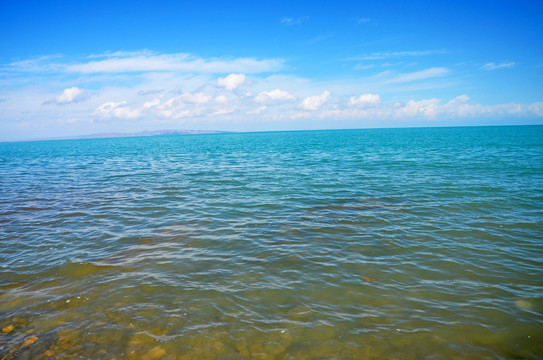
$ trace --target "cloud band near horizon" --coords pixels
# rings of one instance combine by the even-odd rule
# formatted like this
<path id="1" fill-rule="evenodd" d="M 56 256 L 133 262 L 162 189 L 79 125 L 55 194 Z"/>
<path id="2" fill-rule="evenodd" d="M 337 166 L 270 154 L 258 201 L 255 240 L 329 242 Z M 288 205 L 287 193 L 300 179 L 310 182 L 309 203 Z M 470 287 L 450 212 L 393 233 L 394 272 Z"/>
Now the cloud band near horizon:
<path id="1" fill-rule="evenodd" d="M 417 120 L 437 124 L 444 119 L 508 118 L 543 118 L 543 101 L 528 103 L 511 102 L 494 104 L 475 104 L 461 88 L 447 90 L 452 96 L 439 98 L 432 95 L 434 89 L 439 90 L 453 81 L 456 70 L 446 67 L 415 68 L 406 73 L 390 70 L 351 79 L 334 79 L 322 80 L 302 77 L 286 73 L 286 61 L 279 59 L 232 58 L 203 58 L 188 54 L 158 54 L 146 51 L 128 53 L 120 52 L 91 55 L 83 61 L 69 61 L 58 55 L 14 62 L 2 67 L 3 74 L 0 109 L 3 115 L 2 126 L 6 133 L 38 132 L 46 128 L 58 134 L 91 132 L 98 127 L 100 132 L 112 128 L 132 126 L 141 129 L 172 127 L 214 128 L 218 130 L 228 130 L 233 126 L 250 129 L 280 129 L 301 120 L 318 122 L 324 127 L 332 127 L 335 121 L 349 121 L 354 125 L 377 127 L 382 121 L 395 121 L 400 125 Z M 490 67 L 504 69 L 512 67 L 509 63 L 494 64 L 477 70 L 486 73 Z"/>

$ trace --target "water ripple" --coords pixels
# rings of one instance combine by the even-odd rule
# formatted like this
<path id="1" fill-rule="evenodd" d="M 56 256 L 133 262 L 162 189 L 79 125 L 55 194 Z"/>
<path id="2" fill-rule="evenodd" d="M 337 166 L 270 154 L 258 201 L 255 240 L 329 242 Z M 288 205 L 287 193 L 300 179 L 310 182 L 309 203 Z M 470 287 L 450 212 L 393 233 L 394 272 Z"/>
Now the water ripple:
<path id="1" fill-rule="evenodd" d="M 543 354 L 543 210 L 543 135 L 541 127 L 373 130 L 241 134 L 0 144 L 0 360 L 45 357 L 103 359 L 205 359 L 306 359 L 541 358 Z M 21 346 L 30 335 L 38 337 L 31 346 Z"/>

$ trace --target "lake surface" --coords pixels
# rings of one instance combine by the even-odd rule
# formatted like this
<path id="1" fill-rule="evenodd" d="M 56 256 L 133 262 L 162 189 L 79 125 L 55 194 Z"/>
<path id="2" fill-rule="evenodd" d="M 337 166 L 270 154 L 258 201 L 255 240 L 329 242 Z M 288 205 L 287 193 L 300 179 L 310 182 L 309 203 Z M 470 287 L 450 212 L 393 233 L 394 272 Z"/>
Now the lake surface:
<path id="1" fill-rule="evenodd" d="M 543 126 L 436 128 L 281 132 L 0 143 L 0 359 L 539 359 L 543 359 Z"/>

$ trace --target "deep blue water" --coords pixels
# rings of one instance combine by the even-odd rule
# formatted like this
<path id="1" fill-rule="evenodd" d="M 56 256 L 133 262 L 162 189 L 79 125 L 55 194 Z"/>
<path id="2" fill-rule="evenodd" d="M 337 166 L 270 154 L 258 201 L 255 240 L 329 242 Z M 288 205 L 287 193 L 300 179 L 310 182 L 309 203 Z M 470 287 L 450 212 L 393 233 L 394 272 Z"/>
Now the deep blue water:
<path id="1" fill-rule="evenodd" d="M 520 126 L 277 132 L 0 143 L 0 327 L 0 359 L 73 358 L 102 359 L 462 359 L 543 359 L 543 126 Z"/>

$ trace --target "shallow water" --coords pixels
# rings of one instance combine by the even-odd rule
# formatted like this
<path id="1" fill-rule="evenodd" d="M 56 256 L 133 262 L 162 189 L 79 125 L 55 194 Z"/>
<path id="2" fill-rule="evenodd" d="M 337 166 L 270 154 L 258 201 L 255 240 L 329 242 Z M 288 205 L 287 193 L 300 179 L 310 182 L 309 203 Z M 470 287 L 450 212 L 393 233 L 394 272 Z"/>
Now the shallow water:
<path id="1" fill-rule="evenodd" d="M 287 132 L 2 143 L 0 149 L 0 359 L 498 359 L 543 359 L 543 127 L 537 126 Z"/>

